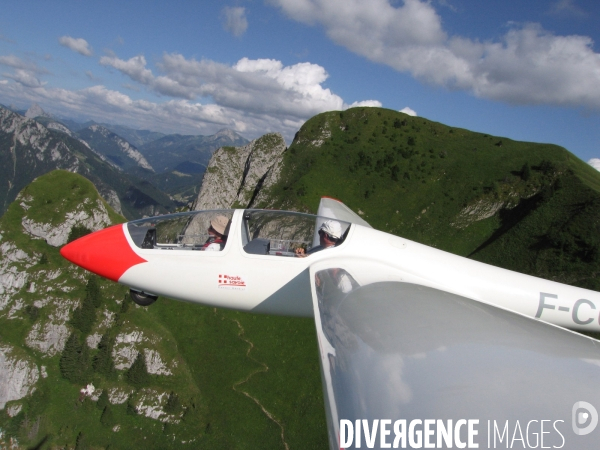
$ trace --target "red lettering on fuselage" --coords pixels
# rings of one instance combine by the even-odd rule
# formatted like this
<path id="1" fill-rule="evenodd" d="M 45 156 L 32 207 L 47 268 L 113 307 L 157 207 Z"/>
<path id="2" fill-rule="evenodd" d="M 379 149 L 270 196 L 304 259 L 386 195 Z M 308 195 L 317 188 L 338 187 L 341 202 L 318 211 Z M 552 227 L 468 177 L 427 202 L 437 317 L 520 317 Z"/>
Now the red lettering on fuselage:
<path id="1" fill-rule="evenodd" d="M 246 287 L 246 283 L 241 276 L 235 276 L 223 274 L 219 274 L 219 278 L 218 281 L 219 287 L 229 287 L 227 286 L 236 287 Z"/>

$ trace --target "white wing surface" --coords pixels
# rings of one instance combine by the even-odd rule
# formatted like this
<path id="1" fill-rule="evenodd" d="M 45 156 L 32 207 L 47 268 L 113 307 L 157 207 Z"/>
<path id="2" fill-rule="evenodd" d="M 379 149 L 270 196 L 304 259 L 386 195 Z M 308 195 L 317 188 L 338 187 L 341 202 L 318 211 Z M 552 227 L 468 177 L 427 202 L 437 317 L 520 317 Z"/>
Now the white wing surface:
<path id="1" fill-rule="evenodd" d="M 597 424 L 598 417 L 594 405 L 600 408 L 600 348 L 597 341 L 543 322 L 433 288 L 398 282 L 382 282 L 360 287 L 342 266 L 313 271 L 313 301 L 319 346 L 331 449 L 348 448 L 560 448 L 587 449 L 597 448 L 600 431 L 584 433 Z"/>

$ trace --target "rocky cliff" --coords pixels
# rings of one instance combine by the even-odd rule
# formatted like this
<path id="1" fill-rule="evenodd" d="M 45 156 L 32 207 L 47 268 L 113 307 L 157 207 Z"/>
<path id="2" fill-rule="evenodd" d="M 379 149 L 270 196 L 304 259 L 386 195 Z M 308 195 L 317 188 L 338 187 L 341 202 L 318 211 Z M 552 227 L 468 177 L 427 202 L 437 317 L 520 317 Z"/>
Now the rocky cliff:
<path id="1" fill-rule="evenodd" d="M 263 136 L 242 147 L 222 147 L 213 154 L 203 178 L 201 189 L 193 208 L 197 210 L 210 209 L 221 209 L 235 207 L 248 208 L 256 205 L 266 197 L 264 193 L 277 179 L 280 172 L 283 152 L 287 149 L 282 134 L 272 133 Z"/>
<path id="2" fill-rule="evenodd" d="M 108 393 L 107 405 L 121 406 L 125 410 L 127 401 L 132 414 L 162 423 L 178 423 L 185 409 L 166 406 L 171 396 L 194 397 L 196 389 L 187 387 L 190 381 L 185 362 L 177 357 L 176 345 L 168 332 L 146 315 L 125 296 L 127 290 L 123 286 L 95 278 L 62 258 L 57 251 L 76 230 L 79 234 L 100 229 L 123 221 L 98 194 L 92 183 L 79 175 L 64 171 L 53 171 L 37 179 L 23 189 L 0 220 L 0 436 L 6 431 L 20 442 L 33 443 L 46 433 L 61 434 L 64 442 L 75 443 L 78 433 L 67 426 L 72 405 L 87 398 L 98 402 L 103 391 Z M 65 372 L 64 362 L 70 336 L 80 343 L 78 366 L 82 372 L 77 378 Z M 146 377 L 153 377 L 141 385 L 131 384 L 127 375 L 139 355 L 143 355 Z M 98 418 L 91 414 L 83 428 L 90 429 Z M 110 427 L 121 427 L 116 418 Z M 62 393 L 57 397 L 52 395 L 56 391 Z M 36 419 L 39 425 L 31 428 Z M 102 365 L 98 362 L 105 354 Z"/>

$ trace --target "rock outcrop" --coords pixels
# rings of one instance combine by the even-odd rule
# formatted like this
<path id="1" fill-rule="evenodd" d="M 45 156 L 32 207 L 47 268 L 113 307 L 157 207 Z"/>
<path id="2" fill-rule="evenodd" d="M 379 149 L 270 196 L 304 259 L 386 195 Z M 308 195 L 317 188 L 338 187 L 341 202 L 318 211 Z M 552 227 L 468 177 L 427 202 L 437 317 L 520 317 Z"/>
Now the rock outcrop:
<path id="1" fill-rule="evenodd" d="M 47 318 L 40 322 L 34 324 L 29 333 L 25 341 L 26 345 L 46 356 L 51 357 L 61 352 L 70 333 L 67 323 L 71 316 L 71 312 L 77 304 L 76 302 L 64 299 L 52 299 L 52 307 L 44 308 L 49 312 Z"/>
<path id="2" fill-rule="evenodd" d="M 263 136 L 242 147 L 222 147 L 213 154 L 204 176 L 200 192 L 192 209 L 198 210 L 213 209 L 225 209 L 233 207 L 248 208 L 260 201 L 262 192 L 273 184 L 278 178 L 282 159 L 286 146 L 283 136 L 277 133 L 272 133 Z"/>
<path id="3" fill-rule="evenodd" d="M 36 103 L 35 103 L 30 106 L 30 107 L 26 112 L 24 116 L 33 119 L 37 117 L 42 117 L 51 118 L 51 115 L 47 113 Z"/>
<path id="4" fill-rule="evenodd" d="M 74 210 L 65 212 L 64 219 L 57 224 L 36 222 L 25 215 L 22 219 L 21 223 L 24 230 L 33 237 L 45 239 L 48 244 L 54 247 L 59 247 L 66 244 L 70 231 L 75 225 L 82 226 L 94 231 L 108 227 L 111 223 L 107 210 L 103 203 L 98 199 L 95 205 L 89 205 L 90 201 L 87 199 L 83 204 L 78 204 Z"/>
<path id="5" fill-rule="evenodd" d="M 83 311 L 91 288 L 88 274 L 61 258 L 56 247 L 65 244 L 73 227 L 80 227 L 95 230 L 109 226 L 119 219 L 102 200 L 92 183 L 79 175 L 64 171 L 55 171 L 37 178 L 22 190 L 0 221 L 0 430 L 6 429 L 4 421 L 31 410 L 32 393 L 51 388 L 42 380 L 49 378 L 65 377 L 68 381 L 89 387 L 80 391 L 80 397 L 64 398 L 65 402 L 82 401 L 83 396 L 98 402 L 101 391 L 106 390 L 111 404 L 116 405 L 131 400 L 138 415 L 154 420 L 176 423 L 183 409 L 173 415 L 163 410 L 170 393 L 149 389 L 132 389 L 121 375 L 117 381 L 93 366 L 94 357 L 103 351 L 112 360 L 105 370 L 128 371 L 140 352 L 145 356 L 146 370 L 154 379 L 167 376 L 187 388 L 178 391 L 181 398 L 196 391 L 190 390 L 189 371 L 176 353 L 176 345 L 164 331 L 157 333 L 146 317 L 141 324 L 131 304 L 123 303 L 125 288 L 94 278 L 100 304 L 94 304 L 89 325 L 85 332 L 76 321 L 77 311 Z M 77 336 L 88 352 L 86 379 L 75 381 L 64 375 L 61 365 L 70 335 Z M 97 389 L 90 392 L 92 378 Z M 57 420 L 49 417 L 46 410 L 45 420 Z M 37 431 L 30 434 L 32 440 Z"/>
<path id="6" fill-rule="evenodd" d="M 21 399 L 31 393 L 34 385 L 39 377 L 39 371 L 36 365 L 25 357 L 16 356 L 13 348 L 4 345 L 0 347 L 0 410 L 4 409 L 7 402 Z"/>

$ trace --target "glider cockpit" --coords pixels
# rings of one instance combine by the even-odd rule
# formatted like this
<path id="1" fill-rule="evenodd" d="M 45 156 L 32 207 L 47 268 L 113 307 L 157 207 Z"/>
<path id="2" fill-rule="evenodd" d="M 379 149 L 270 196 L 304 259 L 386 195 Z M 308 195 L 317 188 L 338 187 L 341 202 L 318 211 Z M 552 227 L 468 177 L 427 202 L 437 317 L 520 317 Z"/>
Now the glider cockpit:
<path id="1" fill-rule="evenodd" d="M 294 257 L 297 249 L 302 248 L 307 252 L 319 243 L 318 229 L 326 218 L 308 214 L 285 211 L 263 210 L 240 210 L 238 215 L 234 209 L 221 210 L 198 211 L 146 218 L 127 223 L 127 229 L 133 243 L 137 248 L 147 250 L 190 250 L 203 251 L 210 236 L 208 232 L 212 221 L 218 217 L 224 218 L 227 223 L 225 234 L 227 242 L 222 250 L 226 250 L 230 242 L 237 240 L 245 253 L 278 256 Z M 337 221 L 340 225 L 343 236 L 336 246 L 341 245 L 350 230 L 350 223 L 343 221 Z"/>
<path id="2" fill-rule="evenodd" d="M 336 219 L 340 237 L 338 245 L 303 258 L 295 257 L 298 248 L 308 252 L 319 244 L 319 228 L 328 218 L 302 213 L 268 210 L 237 210 L 229 209 L 180 213 L 141 219 L 96 232 L 66 246 L 60 251 L 67 259 L 97 274 L 129 286 L 137 303 L 150 304 L 160 295 L 208 305 L 272 314 L 312 317 L 313 313 L 309 277 L 309 267 L 312 263 L 345 252 L 352 237 L 351 222 Z M 209 230 L 217 218 L 224 224 L 224 245 L 216 251 L 208 251 Z"/>

